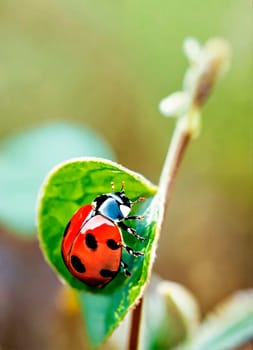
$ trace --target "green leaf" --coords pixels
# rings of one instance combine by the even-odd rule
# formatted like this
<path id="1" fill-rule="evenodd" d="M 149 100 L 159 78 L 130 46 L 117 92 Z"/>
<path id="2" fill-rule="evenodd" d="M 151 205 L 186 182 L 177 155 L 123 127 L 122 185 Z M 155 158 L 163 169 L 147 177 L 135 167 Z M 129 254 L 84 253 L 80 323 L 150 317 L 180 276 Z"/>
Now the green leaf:
<path id="1" fill-rule="evenodd" d="M 185 349 L 200 350 L 228 350 L 233 349 L 253 339 L 253 289 L 242 291 L 236 293 L 225 302 L 219 305 L 214 312 L 207 316 L 206 320 L 201 325 L 197 334 L 185 348 Z"/>
<path id="2" fill-rule="evenodd" d="M 116 327 L 126 314 L 128 310 L 136 301 L 142 292 L 148 277 L 153 256 L 153 242 L 155 238 L 155 231 L 156 223 L 154 219 L 155 212 L 150 211 L 150 204 L 156 192 L 156 187 L 142 176 L 108 160 L 93 158 L 73 159 L 56 167 L 49 175 L 45 181 L 41 191 L 38 212 L 38 229 L 41 246 L 49 263 L 66 282 L 74 288 L 88 292 L 79 294 L 87 328 L 91 342 L 96 345 L 100 344 Z M 147 200 L 135 204 L 134 214 L 145 214 L 145 218 L 133 224 L 139 234 L 148 238 L 145 242 L 138 241 L 123 231 L 124 242 L 134 249 L 145 253 L 145 257 L 133 257 L 123 251 L 123 260 L 127 263 L 132 274 L 128 279 L 123 273 L 119 273 L 108 285 L 101 289 L 87 286 L 75 278 L 64 265 L 61 254 L 61 243 L 64 230 L 73 213 L 81 206 L 87 203 L 91 203 L 99 194 L 111 192 L 111 181 L 114 181 L 116 190 L 121 188 L 121 182 L 124 181 L 126 194 L 132 201 L 143 195 Z"/>
<path id="3" fill-rule="evenodd" d="M 113 153 L 107 144 L 95 133 L 87 128 L 80 126 L 67 123 L 53 123 L 51 124 L 45 124 L 17 134 L 10 137 L 2 143 L 0 151 L 0 191 L 1 195 L 0 208 L 0 221 L 16 233 L 22 234 L 28 236 L 34 235 L 36 231 L 35 224 L 35 209 L 37 194 L 44 177 L 51 168 L 60 162 L 76 156 L 98 156 L 113 159 L 114 157 Z"/>

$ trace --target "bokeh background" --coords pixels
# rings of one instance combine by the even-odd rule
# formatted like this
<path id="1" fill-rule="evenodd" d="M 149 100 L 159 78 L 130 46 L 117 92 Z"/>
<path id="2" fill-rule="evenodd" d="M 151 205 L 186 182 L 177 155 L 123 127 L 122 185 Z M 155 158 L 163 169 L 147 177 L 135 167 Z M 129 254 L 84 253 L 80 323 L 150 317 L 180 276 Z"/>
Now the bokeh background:
<path id="1" fill-rule="evenodd" d="M 179 173 L 168 210 L 155 265 L 155 271 L 164 278 L 182 283 L 190 289 L 199 300 L 203 314 L 233 291 L 253 286 L 253 60 L 253 9 L 251 0 L 126 1 L 34 0 L 1 0 L 0 6 L 0 137 L 2 142 L 15 132 L 48 122 L 64 121 L 86 126 L 96 131 L 111 145 L 119 162 L 157 183 L 175 122 L 162 117 L 157 108 L 160 99 L 172 92 L 179 90 L 187 63 L 181 48 L 184 37 L 195 36 L 202 42 L 213 36 L 222 36 L 231 42 L 233 56 L 231 71 L 218 85 L 204 109 L 203 128 L 200 138 L 191 143 Z M 2 224 L 0 230 L 0 349 L 76 349 L 85 344 L 77 315 L 66 312 L 57 278 L 43 260 L 36 238 L 23 239 Z"/>

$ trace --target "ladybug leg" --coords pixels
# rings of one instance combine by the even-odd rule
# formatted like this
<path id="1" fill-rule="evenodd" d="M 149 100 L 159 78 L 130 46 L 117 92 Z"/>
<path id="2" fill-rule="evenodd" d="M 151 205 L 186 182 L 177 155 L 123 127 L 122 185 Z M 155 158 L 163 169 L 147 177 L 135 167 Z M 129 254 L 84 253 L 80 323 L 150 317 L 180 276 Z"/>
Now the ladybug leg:
<path id="1" fill-rule="evenodd" d="M 120 223 L 119 221 L 118 226 L 121 228 L 126 231 L 130 234 L 137 238 L 137 239 L 141 241 L 145 241 L 146 239 L 147 238 L 141 237 L 141 236 L 137 234 L 136 230 L 131 227 L 127 226 L 125 223 L 121 222 Z"/>
<path id="2" fill-rule="evenodd" d="M 121 266 L 123 269 L 125 276 L 130 277 L 131 275 L 131 274 L 128 270 L 128 268 L 127 270 L 128 266 L 125 262 L 121 260 Z"/>
<path id="3" fill-rule="evenodd" d="M 137 251 L 135 251 L 130 247 L 124 244 L 122 244 L 122 246 L 129 254 L 137 257 L 138 256 L 144 256 L 144 253 Z"/>
<path id="4" fill-rule="evenodd" d="M 138 198 L 134 201 L 131 201 L 132 205 L 133 205 L 141 201 L 143 201 L 147 199 L 144 197 L 140 197 Z"/>
<path id="5" fill-rule="evenodd" d="M 145 215 L 139 215 L 141 216 L 136 215 L 132 215 L 127 217 L 126 216 L 125 220 L 140 220 L 144 219 Z"/>

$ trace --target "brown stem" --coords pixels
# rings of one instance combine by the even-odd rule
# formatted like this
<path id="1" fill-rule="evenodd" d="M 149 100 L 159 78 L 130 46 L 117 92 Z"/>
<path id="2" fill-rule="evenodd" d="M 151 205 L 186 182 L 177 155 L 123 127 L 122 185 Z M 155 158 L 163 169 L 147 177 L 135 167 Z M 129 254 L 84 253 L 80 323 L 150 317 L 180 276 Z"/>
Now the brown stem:
<path id="1" fill-rule="evenodd" d="M 134 310 L 133 311 L 131 324 L 130 337 L 128 346 L 128 350 L 137 350 L 138 348 L 139 338 L 140 334 L 141 316 L 142 311 L 143 299 L 141 298 L 138 304 Z"/>

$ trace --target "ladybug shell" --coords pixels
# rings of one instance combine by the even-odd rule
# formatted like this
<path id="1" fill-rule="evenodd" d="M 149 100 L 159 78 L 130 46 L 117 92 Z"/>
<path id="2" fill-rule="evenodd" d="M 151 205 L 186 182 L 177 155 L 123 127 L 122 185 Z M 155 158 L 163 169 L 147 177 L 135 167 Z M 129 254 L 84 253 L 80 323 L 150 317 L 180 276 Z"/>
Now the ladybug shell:
<path id="1" fill-rule="evenodd" d="M 62 253 L 65 264 L 70 272 L 78 279 L 90 286 L 102 287 L 113 279 L 120 269 L 122 250 L 122 239 L 120 230 L 114 222 L 99 214 L 92 216 L 93 208 L 91 205 L 85 205 L 76 212 L 70 221 L 66 228 L 62 244 Z"/>

